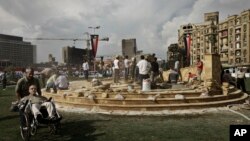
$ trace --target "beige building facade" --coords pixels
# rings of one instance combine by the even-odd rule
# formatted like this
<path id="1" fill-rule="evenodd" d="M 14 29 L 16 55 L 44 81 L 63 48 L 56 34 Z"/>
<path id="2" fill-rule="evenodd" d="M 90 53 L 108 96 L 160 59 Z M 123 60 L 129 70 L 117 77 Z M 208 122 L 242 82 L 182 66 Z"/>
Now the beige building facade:
<path id="1" fill-rule="evenodd" d="M 190 61 L 190 65 L 195 64 L 197 58 L 204 60 L 204 54 L 218 53 L 220 55 L 220 59 L 223 66 L 235 66 L 250 65 L 250 34 L 249 36 L 250 28 L 250 10 L 246 10 L 237 15 L 228 16 L 223 22 L 219 22 L 219 12 L 204 13 L 204 23 L 181 25 L 178 31 L 178 45 L 182 48 L 187 48 L 184 41 L 187 35 L 189 35 L 191 39 L 190 47 L 189 52 L 190 50 L 190 57 L 185 59 L 187 59 Z"/>
<path id="2" fill-rule="evenodd" d="M 241 12 L 239 15 L 234 15 L 230 16 L 224 21 L 219 23 L 219 28 L 218 32 L 219 40 L 219 51 L 222 64 L 230 66 L 250 65 L 250 51 L 249 53 L 250 45 L 250 37 L 249 33 L 250 31 L 249 27 L 250 17 L 250 10 L 249 10 Z"/>
<path id="3" fill-rule="evenodd" d="M 204 61 L 204 55 L 207 53 L 217 53 L 218 51 L 218 42 L 217 27 L 219 16 L 219 12 L 212 12 L 210 13 L 205 13 L 204 16 L 204 22 L 202 23 L 181 25 L 180 29 L 178 31 L 178 43 L 179 47 L 184 49 L 187 53 L 187 48 L 189 48 L 189 58 L 185 53 L 186 56 L 184 60 L 189 61 L 189 65 L 192 65 L 196 63 L 197 58 L 199 58 Z M 187 43 L 185 43 L 187 38 L 190 38 L 190 46 L 188 47 Z"/>
<path id="4" fill-rule="evenodd" d="M 122 55 L 125 56 L 127 55 L 129 58 L 134 57 L 137 53 L 137 48 L 136 39 L 123 39 L 122 42 Z"/>

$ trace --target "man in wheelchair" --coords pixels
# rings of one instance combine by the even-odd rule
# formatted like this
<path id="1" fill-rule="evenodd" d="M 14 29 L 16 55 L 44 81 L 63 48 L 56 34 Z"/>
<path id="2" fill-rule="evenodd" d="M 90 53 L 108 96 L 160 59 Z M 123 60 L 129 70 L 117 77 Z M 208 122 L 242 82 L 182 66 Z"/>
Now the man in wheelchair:
<path id="1" fill-rule="evenodd" d="M 54 103 L 50 100 L 52 99 L 47 99 L 46 97 L 39 95 L 37 95 L 37 87 L 34 85 L 30 85 L 28 91 L 29 91 L 29 95 L 22 98 L 19 103 L 19 109 L 25 112 L 31 113 L 33 116 L 39 123 L 46 124 L 57 122 L 61 120 L 61 116 L 57 113 Z M 47 111 L 48 117 L 45 117 L 44 114 L 42 114 L 41 110 L 44 106 Z"/>

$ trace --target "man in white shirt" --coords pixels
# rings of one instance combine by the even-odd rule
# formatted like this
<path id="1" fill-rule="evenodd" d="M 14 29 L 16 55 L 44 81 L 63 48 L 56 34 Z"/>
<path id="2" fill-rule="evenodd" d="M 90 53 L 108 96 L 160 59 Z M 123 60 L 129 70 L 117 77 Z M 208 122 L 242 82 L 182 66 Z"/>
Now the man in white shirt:
<path id="1" fill-rule="evenodd" d="M 85 79 L 88 80 L 89 68 L 89 67 L 88 63 L 85 59 L 82 65 L 83 70 Z"/>
<path id="2" fill-rule="evenodd" d="M 47 80 L 46 85 L 46 91 L 49 92 L 50 92 L 50 88 L 53 88 L 55 94 L 57 92 L 56 85 L 55 85 L 57 77 L 58 77 L 58 72 L 56 72 Z"/>
<path id="3" fill-rule="evenodd" d="M 119 69 L 120 69 L 119 62 L 119 56 L 116 56 L 116 57 L 113 63 L 114 67 L 114 83 L 118 83 L 119 81 L 119 72 L 120 74 Z"/>
<path id="4" fill-rule="evenodd" d="M 69 85 L 69 83 L 67 77 L 64 75 L 60 75 L 56 80 L 56 84 L 57 88 L 61 90 L 65 90 L 68 89 Z"/>
<path id="5" fill-rule="evenodd" d="M 141 55 L 141 59 L 137 64 L 136 66 L 139 68 L 139 74 L 141 86 L 142 86 L 142 82 L 144 78 L 145 79 L 149 78 L 149 72 L 151 67 L 150 63 L 146 60 L 145 59 L 144 55 Z"/>
<path id="6" fill-rule="evenodd" d="M 125 74 L 124 75 L 125 81 L 129 80 L 128 79 L 129 73 L 129 68 L 130 62 L 127 55 L 126 54 L 124 61 Z"/>

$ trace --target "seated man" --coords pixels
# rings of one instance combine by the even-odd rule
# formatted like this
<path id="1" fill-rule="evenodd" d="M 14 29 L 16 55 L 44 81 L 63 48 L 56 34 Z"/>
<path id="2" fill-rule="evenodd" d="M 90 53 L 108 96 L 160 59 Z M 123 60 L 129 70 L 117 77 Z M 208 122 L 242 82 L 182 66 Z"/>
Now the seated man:
<path id="1" fill-rule="evenodd" d="M 177 83 L 179 77 L 178 72 L 177 73 L 174 69 L 170 69 L 169 77 L 168 78 L 169 82 L 175 84 L 173 83 Z"/>
<path id="2" fill-rule="evenodd" d="M 55 83 L 57 87 L 57 89 L 62 90 L 67 90 L 69 86 L 69 83 L 67 77 L 65 75 L 61 75 L 56 79 L 56 83 Z"/>
<path id="3" fill-rule="evenodd" d="M 229 70 L 226 70 L 222 77 L 222 82 L 226 82 L 232 85 L 235 85 L 235 82 L 231 75 Z"/>
<path id="4" fill-rule="evenodd" d="M 57 91 L 56 84 L 56 80 L 58 76 L 58 74 L 56 73 L 51 76 L 50 77 L 47 81 L 46 86 L 46 91 L 49 92 L 50 92 L 50 88 L 53 88 L 55 94 Z"/>
<path id="5" fill-rule="evenodd" d="M 56 114 L 56 110 L 54 104 L 45 97 L 35 94 L 37 93 L 37 89 L 35 85 L 31 85 L 29 88 L 29 95 L 22 98 L 19 103 L 22 104 L 27 103 L 27 100 L 30 100 L 31 104 L 31 110 L 34 115 L 34 118 L 37 119 L 38 122 L 43 123 L 48 123 L 48 122 L 57 120 L 55 114 Z M 43 117 L 41 111 L 40 113 L 40 109 L 42 106 L 46 107 L 48 114 L 48 118 L 46 121 Z"/>
<path id="6" fill-rule="evenodd" d="M 197 75 L 196 74 L 192 74 L 190 71 L 188 74 L 188 83 L 193 83 L 194 80 L 197 80 Z"/>

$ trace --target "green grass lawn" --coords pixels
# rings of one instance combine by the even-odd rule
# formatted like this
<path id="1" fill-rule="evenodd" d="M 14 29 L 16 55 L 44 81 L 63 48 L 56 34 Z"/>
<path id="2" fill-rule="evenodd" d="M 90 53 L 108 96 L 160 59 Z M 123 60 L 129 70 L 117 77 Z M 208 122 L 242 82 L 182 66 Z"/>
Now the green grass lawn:
<path id="1" fill-rule="evenodd" d="M 53 141 L 229 141 L 229 125 L 234 124 L 250 124 L 250 122 L 238 115 L 236 115 L 228 111 L 224 111 L 217 113 L 209 113 L 201 115 L 170 116 L 161 117 L 159 116 L 115 116 L 96 114 L 90 114 L 65 112 L 61 112 L 64 117 L 62 121 L 62 128 L 58 135 L 49 135 L 47 127 L 39 128 L 37 134 L 30 139 L 34 141 L 48 140 Z M 10 103 L 15 100 L 14 88 L 9 88 L 4 91 L 0 90 L 0 130 L 1 128 L 0 137 L 0 141 L 22 141 L 19 129 L 19 120 L 18 113 L 12 112 L 9 111 Z M 239 112 L 246 114 L 249 118 L 250 114 L 250 111 L 246 110 L 242 110 Z"/>

